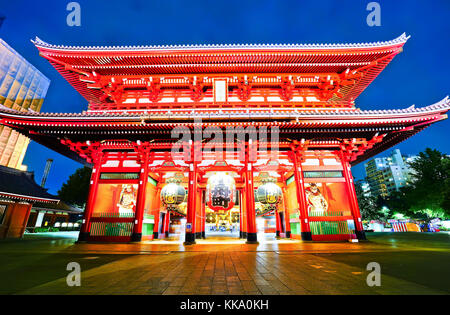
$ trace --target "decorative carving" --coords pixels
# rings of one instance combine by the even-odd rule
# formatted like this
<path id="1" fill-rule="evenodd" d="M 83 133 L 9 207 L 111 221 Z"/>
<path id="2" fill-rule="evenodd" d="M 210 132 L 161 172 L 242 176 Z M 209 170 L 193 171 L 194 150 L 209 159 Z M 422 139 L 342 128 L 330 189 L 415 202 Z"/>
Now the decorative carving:
<path id="1" fill-rule="evenodd" d="M 161 91 L 160 84 L 160 80 L 161 79 L 157 78 L 153 80 L 152 78 L 147 82 L 147 86 L 146 87 L 149 92 L 149 100 L 153 102 L 156 102 L 160 100 Z"/>
<path id="2" fill-rule="evenodd" d="M 285 77 L 282 81 L 280 90 L 279 91 L 280 97 L 285 101 L 289 101 L 292 99 L 293 95 L 293 91 L 295 87 L 295 85 L 292 79 L 292 78 Z"/>
<path id="3" fill-rule="evenodd" d="M 240 78 L 237 85 L 237 92 L 238 98 L 242 101 L 247 101 L 250 99 L 251 95 L 251 80 L 248 79 L 246 75 L 245 77 Z"/>
<path id="4" fill-rule="evenodd" d="M 197 80 L 197 77 L 195 76 L 189 80 L 189 85 L 191 92 L 192 90 L 191 99 L 194 101 L 199 101 L 203 99 L 204 97 L 204 88 L 203 79 Z"/>

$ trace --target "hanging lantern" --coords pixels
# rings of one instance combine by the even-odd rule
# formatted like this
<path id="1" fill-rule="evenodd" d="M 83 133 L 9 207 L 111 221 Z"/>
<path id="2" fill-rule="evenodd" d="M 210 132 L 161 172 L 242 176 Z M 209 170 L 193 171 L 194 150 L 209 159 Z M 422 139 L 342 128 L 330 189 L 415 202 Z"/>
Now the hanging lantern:
<path id="1" fill-rule="evenodd" d="M 163 204 L 169 209 L 176 208 L 180 204 L 185 201 L 186 193 L 184 187 L 180 185 L 180 180 L 175 178 L 167 179 L 167 183 L 161 190 L 160 196 Z"/>
<path id="2" fill-rule="evenodd" d="M 235 183 L 234 178 L 226 173 L 221 172 L 213 175 L 208 179 L 207 186 L 207 203 L 210 208 L 215 211 L 226 210 L 231 209 L 234 205 L 234 200 L 236 192 Z"/>
<path id="3" fill-rule="evenodd" d="M 280 203 L 282 199 L 282 192 L 281 188 L 277 185 L 275 183 L 276 180 L 272 178 L 268 178 L 263 181 L 263 185 L 259 186 L 256 193 L 257 197 L 257 201 L 263 204 L 264 205 L 269 205 L 274 206 Z"/>

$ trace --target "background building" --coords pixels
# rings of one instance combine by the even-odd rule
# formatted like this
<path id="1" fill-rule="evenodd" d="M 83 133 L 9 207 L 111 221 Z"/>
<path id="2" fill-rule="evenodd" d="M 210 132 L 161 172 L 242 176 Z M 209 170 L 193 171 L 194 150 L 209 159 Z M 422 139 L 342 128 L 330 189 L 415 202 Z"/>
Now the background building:
<path id="1" fill-rule="evenodd" d="M 46 189 L 38 185 L 35 181 L 33 172 L 23 171 L 11 168 L 0 166 L 0 239 L 7 238 L 21 238 L 26 229 L 33 231 L 37 228 L 56 228 L 64 230 L 78 227 L 77 221 L 82 210 L 67 204 L 54 195 L 48 193 Z"/>
<path id="2" fill-rule="evenodd" d="M 390 156 L 372 159 L 365 163 L 366 181 L 370 189 L 370 194 L 374 196 L 381 196 L 386 197 L 393 191 L 405 186 L 408 185 L 411 180 L 412 172 L 408 165 L 408 163 L 414 160 L 416 156 L 403 156 L 398 148 L 392 151 Z"/>
<path id="3" fill-rule="evenodd" d="M 371 195 L 370 187 L 367 181 L 365 180 L 357 180 L 355 183 L 355 185 L 359 186 L 361 188 L 362 192 L 365 197 L 370 197 Z"/>
<path id="4" fill-rule="evenodd" d="M 46 77 L 5 42 L 0 38 L 0 104 L 6 107 L 21 111 L 31 111 L 38 112 L 40 111 L 50 83 L 50 80 Z M 22 165 L 26 150 L 30 140 L 12 129 L 4 126 L 0 126 L 0 165 L 25 170 L 26 166 Z"/>

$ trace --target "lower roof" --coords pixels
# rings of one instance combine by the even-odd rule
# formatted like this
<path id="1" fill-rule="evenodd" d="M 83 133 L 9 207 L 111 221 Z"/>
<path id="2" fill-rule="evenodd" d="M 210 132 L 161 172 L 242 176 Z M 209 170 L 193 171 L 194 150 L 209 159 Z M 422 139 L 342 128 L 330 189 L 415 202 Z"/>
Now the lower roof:
<path id="1" fill-rule="evenodd" d="M 223 128 L 237 126 L 253 126 L 257 127 L 272 126 L 280 127 L 280 141 L 307 139 L 341 139 L 364 138 L 369 140 L 380 134 L 385 134 L 383 141 L 374 145 L 352 161 L 353 165 L 358 163 L 395 145 L 436 122 L 447 118 L 447 112 L 450 108 L 450 99 L 447 97 L 437 103 L 419 108 L 412 106 L 405 109 L 387 110 L 345 110 L 341 109 L 309 110 L 292 108 L 274 109 L 242 109 L 198 110 L 175 109 L 168 111 L 90 111 L 79 113 L 40 113 L 20 112 L 0 107 L 0 122 L 18 131 L 36 141 L 81 163 L 87 163 L 83 158 L 62 143 L 64 139 L 79 142 L 122 139 L 146 141 L 154 140 L 170 142 L 179 140 L 171 138 L 171 132 L 175 127 L 184 126 L 192 130 L 201 119 L 201 127 L 216 126 Z"/>
<path id="2" fill-rule="evenodd" d="M 34 173 L 15 169 L 3 166 L 0 166 L 0 196 L 7 199 L 30 201 L 32 202 L 37 201 L 44 203 L 52 203 L 56 204 L 59 202 L 59 198 L 47 192 L 47 190 L 36 183 L 34 179 Z"/>
<path id="3" fill-rule="evenodd" d="M 75 213 L 81 213 L 84 211 L 83 210 L 79 208 L 66 203 L 62 201 L 60 201 L 56 204 L 38 202 L 34 203 L 32 209 L 40 211 L 52 211 L 56 212 Z"/>

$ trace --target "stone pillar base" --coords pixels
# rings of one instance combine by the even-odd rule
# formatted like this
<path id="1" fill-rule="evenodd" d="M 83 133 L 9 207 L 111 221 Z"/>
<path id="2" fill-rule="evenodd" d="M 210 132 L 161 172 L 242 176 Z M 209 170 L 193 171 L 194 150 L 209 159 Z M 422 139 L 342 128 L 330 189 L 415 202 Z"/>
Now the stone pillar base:
<path id="1" fill-rule="evenodd" d="M 90 234 L 89 232 L 81 232 L 80 230 L 79 236 L 77 242 L 87 242 L 88 238 L 89 238 Z"/>
<path id="2" fill-rule="evenodd" d="M 312 236 L 311 232 L 301 232 L 301 239 L 305 241 L 310 241 L 312 240 Z"/>
<path id="3" fill-rule="evenodd" d="M 367 240 L 365 233 L 365 231 L 360 231 L 356 230 L 355 233 L 358 240 Z"/>
<path id="4" fill-rule="evenodd" d="M 195 239 L 195 233 L 186 233 L 185 238 L 185 242 L 182 244 L 187 245 L 191 245 L 196 244 Z"/>
<path id="5" fill-rule="evenodd" d="M 246 243 L 249 244 L 259 244 L 259 242 L 257 240 L 257 233 L 247 233 L 247 239 Z"/>
<path id="6" fill-rule="evenodd" d="M 142 238 L 142 233 L 132 233 L 131 238 L 131 240 L 129 241 L 134 242 L 141 242 Z"/>

